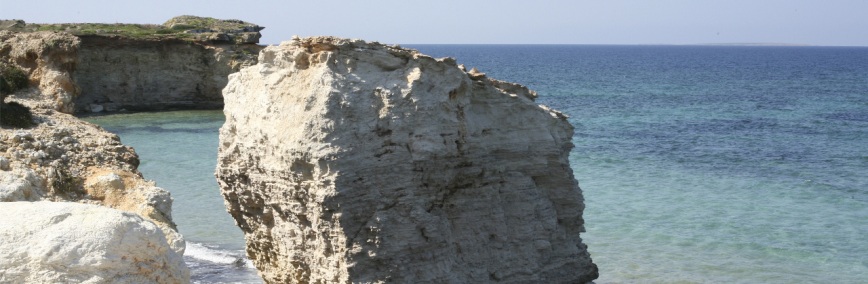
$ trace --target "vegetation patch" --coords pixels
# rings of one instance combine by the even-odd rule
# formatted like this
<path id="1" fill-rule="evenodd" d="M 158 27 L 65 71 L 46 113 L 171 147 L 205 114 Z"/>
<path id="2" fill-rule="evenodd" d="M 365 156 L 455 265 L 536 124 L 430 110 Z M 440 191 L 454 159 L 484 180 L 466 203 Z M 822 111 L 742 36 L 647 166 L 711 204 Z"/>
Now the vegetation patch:
<path id="1" fill-rule="evenodd" d="M 83 187 L 83 179 L 72 174 L 69 169 L 57 167 L 59 168 L 55 168 L 54 179 L 52 184 L 54 193 L 57 195 L 64 196 L 68 200 L 77 200 L 86 194 L 86 192 Z"/>
<path id="2" fill-rule="evenodd" d="M 19 68 L 14 66 L 0 63 L 0 93 L 5 99 L 5 95 L 10 94 L 22 89 L 26 88 L 29 84 L 29 80 L 25 72 Z"/>
<path id="3" fill-rule="evenodd" d="M 5 101 L 6 96 L 19 90 L 27 88 L 29 84 L 28 78 L 24 71 L 14 66 L 0 63 L 0 126 L 4 127 L 19 128 L 28 128 L 34 126 L 32 114 L 29 108 L 16 102 L 11 102 L 7 104 Z"/>
<path id="4" fill-rule="evenodd" d="M 95 35 L 110 36 L 120 36 L 139 39 L 154 39 L 175 38 L 193 40 L 203 40 L 212 39 L 207 34 L 214 34 L 257 33 L 265 27 L 239 20 L 223 20 L 207 17 L 188 16 L 184 15 L 173 18 L 162 24 L 133 24 L 117 23 L 113 24 L 103 23 L 70 23 L 48 24 L 26 24 L 22 21 L 4 21 L 11 23 L 6 25 L 0 25 L 0 29 L 23 32 L 44 31 L 64 32 L 79 36 Z"/>
<path id="5" fill-rule="evenodd" d="M 31 112 L 29 108 L 16 102 L 12 102 L 8 103 L 0 103 L 0 124 L 2 127 L 15 128 L 29 128 L 35 125 Z"/>

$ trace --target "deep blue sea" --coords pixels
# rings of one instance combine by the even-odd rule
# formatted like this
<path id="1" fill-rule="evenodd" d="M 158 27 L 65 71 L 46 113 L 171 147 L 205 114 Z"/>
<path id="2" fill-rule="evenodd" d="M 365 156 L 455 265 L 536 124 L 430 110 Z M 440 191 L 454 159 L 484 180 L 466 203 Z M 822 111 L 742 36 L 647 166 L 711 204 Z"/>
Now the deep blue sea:
<path id="1" fill-rule="evenodd" d="M 865 283 L 868 278 L 868 47 L 627 46 L 559 45 L 409 45 L 435 57 L 454 57 L 469 68 L 474 67 L 494 78 L 525 84 L 539 93 L 538 102 L 567 113 L 575 127 L 574 148 L 569 158 L 586 200 L 584 240 L 602 276 L 595 283 Z M 87 118 L 120 135 L 123 142 L 136 148 L 141 157 L 143 174 L 171 192 L 175 199 L 174 218 L 194 249 L 186 258 L 193 268 L 194 280 L 201 282 L 256 282 L 255 273 L 247 266 L 237 267 L 232 263 L 243 254 L 243 237 L 224 210 L 213 172 L 216 163 L 217 131 L 223 120 L 220 111 L 186 111 L 178 112 L 111 115 Z"/>

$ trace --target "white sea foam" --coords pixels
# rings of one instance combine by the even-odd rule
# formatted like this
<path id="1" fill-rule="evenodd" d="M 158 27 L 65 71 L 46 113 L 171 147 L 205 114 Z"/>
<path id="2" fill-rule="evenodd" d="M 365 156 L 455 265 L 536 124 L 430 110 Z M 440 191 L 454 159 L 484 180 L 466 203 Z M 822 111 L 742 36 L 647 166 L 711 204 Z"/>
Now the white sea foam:
<path id="1" fill-rule="evenodd" d="M 188 242 L 184 256 L 196 259 L 196 260 L 205 261 L 217 264 L 233 265 L 239 267 L 254 267 L 251 261 L 245 257 L 243 251 L 237 250 L 228 250 L 217 248 L 219 247 L 205 245 L 200 243 Z"/>

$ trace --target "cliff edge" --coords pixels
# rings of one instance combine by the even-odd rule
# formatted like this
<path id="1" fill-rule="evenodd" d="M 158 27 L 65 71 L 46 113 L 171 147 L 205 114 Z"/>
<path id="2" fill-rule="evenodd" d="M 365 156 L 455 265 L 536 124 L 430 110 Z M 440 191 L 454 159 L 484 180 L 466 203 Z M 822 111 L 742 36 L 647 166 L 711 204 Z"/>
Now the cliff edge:
<path id="1" fill-rule="evenodd" d="M 248 254 L 267 283 L 335 283 L 378 282 L 415 283 L 584 283 L 597 278 L 598 273 L 579 235 L 583 230 L 583 197 L 568 162 L 573 129 L 563 114 L 534 103 L 535 93 L 520 85 L 491 79 L 475 70 L 466 71 L 451 58 L 435 59 L 412 50 L 361 41 L 326 37 L 295 39 L 261 51 L 258 64 L 231 75 L 224 92 L 226 121 L 221 129 L 217 176 L 228 210 L 245 234 Z"/>
<path id="2" fill-rule="evenodd" d="M 257 44 L 261 36 L 262 26 L 238 20 L 222 20 L 206 17 L 178 16 L 161 25 L 145 24 L 109 24 L 87 23 L 45 24 L 26 23 L 22 20 L 0 20 L 0 55 L 26 71 L 31 80 L 40 84 L 40 93 L 52 99 L 40 101 L 54 103 L 53 108 L 65 113 L 75 113 L 130 110 L 139 111 L 174 109 L 217 109 L 223 106 L 221 90 L 226 86 L 228 75 L 244 67 L 256 64 L 257 55 L 263 47 Z"/>

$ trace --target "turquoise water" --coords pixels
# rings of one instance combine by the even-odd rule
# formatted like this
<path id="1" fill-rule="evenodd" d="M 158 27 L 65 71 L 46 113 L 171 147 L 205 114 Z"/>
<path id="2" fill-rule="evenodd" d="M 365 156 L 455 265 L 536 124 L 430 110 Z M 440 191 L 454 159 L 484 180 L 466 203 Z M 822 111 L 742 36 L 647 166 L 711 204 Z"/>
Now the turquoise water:
<path id="1" fill-rule="evenodd" d="M 643 46 L 421 45 L 412 47 L 432 56 L 450 56 L 495 78 L 526 84 L 540 94 L 538 102 L 566 112 L 576 129 L 571 162 L 586 199 L 584 239 L 601 275 L 596 283 L 718 283 L 723 282 L 776 283 L 864 283 L 868 276 L 868 109 L 868 48 L 784 47 Z M 95 117 L 89 119 L 119 134 L 123 142 L 135 147 L 142 158 L 142 173 L 173 193 L 176 203 L 174 215 L 182 233 L 194 242 L 210 247 L 209 253 L 225 253 L 227 263 L 242 246 L 241 235 L 225 212 L 212 174 L 216 160 L 217 131 L 222 119 L 219 112 L 174 112 Z M 249 271 L 240 269 L 196 279 L 214 281 Z"/>
<path id="2" fill-rule="evenodd" d="M 119 114 L 88 117 L 84 119 L 95 123 L 112 132 L 118 134 L 124 144 L 134 147 L 140 158 L 139 168 L 145 178 L 155 180 L 158 186 L 170 191 L 174 199 L 172 213 L 179 230 L 187 240 L 186 262 L 191 269 L 192 280 L 197 283 L 262 283 L 250 262 L 244 259 L 244 236 L 225 209 L 220 191 L 213 173 L 216 166 L 218 139 L 217 132 L 224 120 L 222 111 L 174 111 L 172 112 Z"/>
<path id="3" fill-rule="evenodd" d="M 788 47 L 640 46 L 418 46 L 421 51 L 438 56 L 456 56 L 469 67 L 476 67 L 493 77 L 524 83 L 540 93 L 540 102 L 566 112 L 576 127 L 571 163 L 583 189 L 587 207 L 585 213 L 587 233 L 583 236 L 602 275 L 597 283 L 667 282 L 706 283 L 737 282 L 782 283 L 814 282 L 831 283 L 864 283 L 868 276 L 868 136 L 868 48 Z"/>

